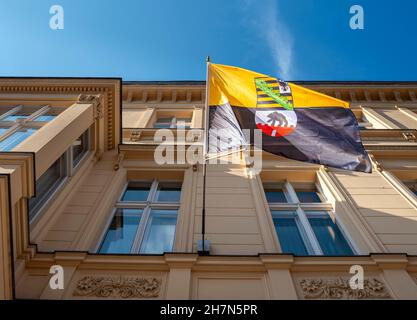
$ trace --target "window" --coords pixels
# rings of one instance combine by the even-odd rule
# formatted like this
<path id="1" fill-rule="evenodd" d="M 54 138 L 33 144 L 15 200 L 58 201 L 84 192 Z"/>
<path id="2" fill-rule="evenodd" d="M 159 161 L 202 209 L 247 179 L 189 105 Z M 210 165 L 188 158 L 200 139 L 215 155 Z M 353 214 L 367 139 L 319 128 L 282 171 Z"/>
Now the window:
<path id="1" fill-rule="evenodd" d="M 17 130 L 9 131 L 7 135 L 6 133 L 3 138 L 1 139 L 0 144 L 0 151 L 10 151 L 34 133 L 36 132 L 36 129 L 23 129 L 21 130 Z"/>
<path id="2" fill-rule="evenodd" d="M 67 154 L 65 153 L 56 161 L 37 179 L 36 184 L 36 196 L 30 199 L 28 203 L 29 207 L 29 220 L 32 220 L 42 207 L 50 198 L 52 194 L 56 191 L 67 176 Z"/>
<path id="3" fill-rule="evenodd" d="M 38 107 L 30 106 L 22 106 L 8 107 L 0 106 L 0 151 L 11 151 L 18 145 L 29 137 L 45 124 L 55 118 L 59 111 L 49 106 L 36 106 Z"/>
<path id="4" fill-rule="evenodd" d="M 48 122 L 54 120 L 56 117 L 56 115 L 46 114 L 44 115 L 42 115 L 35 118 L 34 121 L 39 122 Z"/>
<path id="5" fill-rule="evenodd" d="M 269 205 L 276 232 L 283 252 L 302 256 L 307 255 L 353 255 L 354 253 L 351 247 L 345 238 L 334 217 L 331 205 L 327 203 L 325 197 L 311 184 L 292 184 L 288 182 L 282 183 L 270 183 L 264 185 L 265 194 Z"/>
<path id="6" fill-rule="evenodd" d="M 86 153 L 89 149 L 89 129 L 87 129 L 71 146 L 66 152 L 45 171 L 36 181 L 36 196 L 30 199 L 28 203 L 29 211 L 29 221 L 33 220 L 34 218 L 42 209 L 55 193 L 60 189 L 67 177 L 69 177 L 73 175 L 75 167 L 80 163 Z"/>
<path id="7" fill-rule="evenodd" d="M 87 152 L 88 152 L 89 148 L 89 130 L 86 130 L 79 138 L 74 141 L 71 147 L 72 157 L 72 162 L 74 169 L 80 161 Z"/>
<path id="8" fill-rule="evenodd" d="M 178 211 L 180 205 L 181 187 L 181 182 L 164 181 L 160 182 L 156 180 L 152 181 L 132 181 L 128 183 L 126 188 L 115 206 L 115 211 L 109 226 L 99 248 L 99 253 L 117 253 L 121 254 L 136 253 L 142 253 L 159 254 L 172 251 L 174 242 Z"/>
<path id="9" fill-rule="evenodd" d="M 192 119 L 190 118 L 178 118 L 173 116 L 171 117 L 164 117 L 158 118 L 156 122 L 154 124 L 154 128 L 159 128 L 157 129 L 166 128 L 179 128 L 188 129 L 191 127 L 191 123 Z"/>
<path id="10" fill-rule="evenodd" d="M 304 243 L 303 237 L 300 232 L 301 228 L 299 220 L 297 216 L 296 212 L 288 211 L 271 211 L 276 232 L 279 237 L 280 242 L 283 253 L 293 253 L 296 255 L 308 255 L 307 249 Z"/>

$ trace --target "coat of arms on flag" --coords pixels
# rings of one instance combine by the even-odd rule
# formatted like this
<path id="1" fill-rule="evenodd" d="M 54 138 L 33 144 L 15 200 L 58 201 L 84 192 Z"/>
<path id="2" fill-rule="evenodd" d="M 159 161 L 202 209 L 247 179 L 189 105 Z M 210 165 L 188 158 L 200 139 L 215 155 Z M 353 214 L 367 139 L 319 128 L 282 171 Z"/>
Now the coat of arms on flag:
<path id="1" fill-rule="evenodd" d="M 262 132 L 270 136 L 277 137 L 285 136 L 293 132 L 297 123 L 297 118 L 296 114 L 293 110 L 293 100 L 290 86 L 284 81 L 268 77 L 255 78 L 255 82 L 257 95 L 257 104 L 255 116 L 256 125 Z"/>

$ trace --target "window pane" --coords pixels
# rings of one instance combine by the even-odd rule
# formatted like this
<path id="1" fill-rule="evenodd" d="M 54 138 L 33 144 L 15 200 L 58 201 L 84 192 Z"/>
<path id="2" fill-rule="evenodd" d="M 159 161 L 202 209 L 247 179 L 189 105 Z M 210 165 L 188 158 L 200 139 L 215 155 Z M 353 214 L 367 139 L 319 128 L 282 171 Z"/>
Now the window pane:
<path id="1" fill-rule="evenodd" d="M 318 192 L 310 191 L 297 191 L 296 193 L 300 202 L 303 203 L 320 203 L 322 202 L 320 198 L 317 193 Z"/>
<path id="2" fill-rule="evenodd" d="M 36 213 L 40 208 L 44 204 L 59 185 L 62 180 L 66 175 L 65 168 L 65 156 L 63 156 L 52 164 L 36 181 L 36 197 L 29 199 L 29 217 L 33 218 Z"/>
<path id="3" fill-rule="evenodd" d="M 140 252 L 143 253 L 158 253 L 171 252 L 173 247 L 177 217 L 177 210 L 152 210 L 151 213 L 148 229 L 142 244 Z"/>
<path id="4" fill-rule="evenodd" d="M 14 115 L 10 115 L 3 119 L 3 121 L 16 121 L 18 119 L 25 119 L 29 118 L 30 115 L 28 114 L 18 114 Z"/>
<path id="5" fill-rule="evenodd" d="M 277 217 L 273 217 L 273 220 L 283 253 L 292 253 L 296 255 L 308 255 L 308 252 L 302 238 L 296 222 L 294 217 L 290 215 L 294 214 L 289 212 L 288 217 L 283 216 Z M 275 213 L 283 214 L 282 212 L 272 212 Z"/>
<path id="6" fill-rule="evenodd" d="M 285 195 L 283 191 L 279 189 L 265 189 L 265 194 L 268 202 L 271 203 L 287 203 L 287 201 Z"/>
<path id="7" fill-rule="evenodd" d="M 88 130 L 82 134 L 78 139 L 74 141 L 72 145 L 73 159 L 73 166 L 75 167 L 79 162 L 82 158 L 84 154 L 88 151 L 88 136 L 89 132 Z"/>
<path id="8" fill-rule="evenodd" d="M 29 129 L 25 130 L 17 131 L 10 135 L 6 138 L 0 142 L 0 151 L 9 151 L 16 147 L 16 146 L 22 142 L 34 133 L 36 132 L 36 129 Z"/>
<path id="9" fill-rule="evenodd" d="M 341 232 L 339 228 L 328 215 L 325 217 L 323 216 L 315 217 L 308 213 L 308 219 L 319 243 L 324 254 L 327 255 L 352 255 L 354 254 L 352 250 Z"/>
<path id="10" fill-rule="evenodd" d="M 53 120 L 56 116 L 54 115 L 42 115 L 38 117 L 33 121 L 42 122 L 48 122 Z"/>
<path id="11" fill-rule="evenodd" d="M 0 128 L 0 135 L 1 135 L 7 131 L 9 129 L 5 128 Z"/>
<path id="12" fill-rule="evenodd" d="M 154 126 L 154 128 L 161 129 L 167 129 L 171 128 L 171 123 L 155 123 Z"/>
<path id="13" fill-rule="evenodd" d="M 179 202 L 180 200 L 181 190 L 181 186 L 176 183 L 161 183 L 158 185 L 158 189 L 156 195 L 156 201 L 165 202 Z"/>
<path id="14" fill-rule="evenodd" d="M 173 118 L 171 117 L 167 118 L 161 118 L 157 119 L 157 120 L 154 124 L 154 128 L 170 128 L 172 126 L 172 122 Z"/>
<path id="15" fill-rule="evenodd" d="M 101 253 L 130 253 L 137 231 L 143 211 L 136 209 L 117 209 L 110 226 L 107 232 L 104 240 L 99 251 Z"/>
<path id="16" fill-rule="evenodd" d="M 150 183 L 134 182 L 129 182 L 128 186 L 122 198 L 122 201 L 146 201 L 148 198 L 150 188 L 151 184 Z"/>

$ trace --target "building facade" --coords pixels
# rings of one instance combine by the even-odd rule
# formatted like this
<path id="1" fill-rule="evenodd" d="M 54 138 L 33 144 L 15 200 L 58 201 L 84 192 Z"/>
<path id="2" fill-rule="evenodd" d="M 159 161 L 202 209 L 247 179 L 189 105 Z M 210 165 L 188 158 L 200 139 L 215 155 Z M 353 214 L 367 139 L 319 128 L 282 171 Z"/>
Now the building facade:
<path id="1" fill-rule="evenodd" d="M 372 174 L 345 171 L 291 160 L 262 153 L 262 170 L 256 173 L 246 151 L 235 154 L 235 161 L 207 165 L 205 189 L 202 164 L 183 161 L 203 148 L 205 120 L 205 82 L 124 82 L 116 78 L 0 78 L 0 299 L 19 299 L 417 299 L 417 83 L 321 82 L 306 82 L 301 85 L 350 102 L 359 124 L 363 143 L 372 158 L 374 169 Z M 358 270 L 364 274 L 363 288 L 355 289 L 348 284 Z M 63 288 L 55 289 L 51 281 L 56 272 L 63 274 Z M 169 153 L 175 161 L 161 165 L 154 155 L 158 153 L 164 159 Z M 200 252 L 203 237 L 208 252 Z M 160 136 L 160 129 L 165 129 L 165 137 Z M 165 149 L 161 151 L 159 141 L 164 143 Z M 206 209 L 202 215 L 203 201 Z"/>

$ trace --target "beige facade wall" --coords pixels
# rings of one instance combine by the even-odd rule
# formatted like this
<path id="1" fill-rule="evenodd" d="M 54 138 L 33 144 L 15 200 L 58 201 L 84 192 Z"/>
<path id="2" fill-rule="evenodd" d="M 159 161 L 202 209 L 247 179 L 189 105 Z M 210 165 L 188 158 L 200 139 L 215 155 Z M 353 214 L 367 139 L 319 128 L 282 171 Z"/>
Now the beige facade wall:
<path id="1" fill-rule="evenodd" d="M 121 189 L 122 181 L 120 173 L 113 170 L 114 159 L 116 155 L 115 152 L 106 152 L 98 163 L 91 163 L 92 159 L 85 164 L 85 168 L 80 168 L 79 176 L 76 186 L 61 194 L 57 201 L 61 204 L 45 213 L 47 224 L 42 225 L 42 229 L 37 237 L 33 239 L 33 242 L 38 244 L 38 250 L 47 252 L 58 250 L 89 250 L 90 239 L 91 235 L 95 233 L 98 227 L 104 228 L 102 221 L 108 216 Z"/>
<path id="2" fill-rule="evenodd" d="M 351 173 L 342 172 L 334 174 L 339 183 L 346 191 L 363 218 L 370 228 L 377 236 L 381 242 L 389 252 L 406 252 L 410 254 L 417 254 L 417 243 L 415 242 L 417 234 L 417 208 L 399 193 L 388 180 L 377 171 L 371 174 Z"/>
<path id="3" fill-rule="evenodd" d="M 381 96 L 378 92 L 392 88 L 372 88 L 363 93 L 361 88 L 337 87 L 313 88 L 342 98 L 353 97 L 348 91 L 357 91 L 353 107 L 369 115 L 368 119 L 375 126 L 362 134 L 365 146 L 373 157 L 374 173 L 366 174 L 336 170 L 265 155 L 261 175 L 250 175 L 243 156 L 240 164 L 207 165 L 205 239 L 210 241 L 210 256 L 197 256 L 197 242 L 201 240 L 203 181 L 203 167 L 184 164 L 158 166 L 153 157 L 154 147 L 148 137 L 157 118 L 177 113 L 182 117 L 191 115 L 191 128 L 200 129 L 204 126 L 204 85 L 167 85 L 129 85 L 123 91 L 123 121 L 117 122 L 119 107 L 115 98 L 101 100 L 102 111 L 94 101 L 77 103 L 77 95 L 65 98 L 71 108 L 58 122 L 50 124 L 56 131 L 44 127 L 38 139 L 27 140 L 18 151 L 33 152 L 33 157 L 44 160 L 36 164 L 36 177 L 40 176 L 64 149 L 87 127 L 91 128 L 93 141 L 89 152 L 42 212 L 27 228 L 26 200 L 33 195 L 34 170 L 30 170 L 30 160 L 7 159 L 0 154 L 1 169 L 5 170 L 11 165 L 17 166 L 14 177 L 17 181 L 12 191 L 16 296 L 20 298 L 47 299 L 357 299 L 417 299 L 417 206 L 415 197 L 402 181 L 417 180 L 415 125 L 414 115 L 417 103 L 408 92 L 410 88 L 400 89 L 401 101 L 369 102 Z M 97 250 L 112 216 L 115 202 L 130 179 L 182 180 L 182 191 L 173 252 L 155 256 L 133 255 L 97 255 Z M 351 257 L 298 257 L 283 255 L 263 189 L 263 183 L 273 181 L 317 185 L 327 200 L 327 206 L 348 236 L 358 256 Z M 351 265 L 364 266 L 368 293 L 363 297 L 356 296 L 346 288 Z M 49 288 L 49 267 L 54 264 L 63 265 L 65 272 L 65 289 L 58 291 Z M 10 298 L 10 276 L 7 272 L 8 262 L 3 258 L 0 268 L 0 298 Z M 135 279 L 139 294 L 124 296 L 119 287 L 128 287 L 131 279 Z M 342 293 L 340 297 L 328 296 L 326 288 L 337 286 Z M 1 257 L 6 257 L 8 238 L 0 238 Z M 0 228 L 6 228 L 8 209 L 2 207 Z M 122 131 L 122 144 L 117 148 L 120 125 L 130 129 Z M 87 291 L 93 284 L 111 291 Z M 94 95 L 106 93 L 98 88 Z M 399 97 L 387 93 L 385 97 Z"/>
<path id="4" fill-rule="evenodd" d="M 249 179 L 246 174 L 245 169 L 240 166 L 226 165 L 208 165 L 207 170 L 206 193 L 206 239 L 210 240 L 213 254 L 244 254 L 255 255 L 261 252 L 266 252 L 262 236 L 262 232 L 255 209 L 255 205 Z M 203 177 L 201 169 L 198 179 L 198 185 L 196 191 L 197 198 L 195 210 L 194 239 L 194 251 L 195 253 L 197 240 L 201 240 L 202 207 L 203 185 Z"/>

